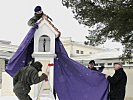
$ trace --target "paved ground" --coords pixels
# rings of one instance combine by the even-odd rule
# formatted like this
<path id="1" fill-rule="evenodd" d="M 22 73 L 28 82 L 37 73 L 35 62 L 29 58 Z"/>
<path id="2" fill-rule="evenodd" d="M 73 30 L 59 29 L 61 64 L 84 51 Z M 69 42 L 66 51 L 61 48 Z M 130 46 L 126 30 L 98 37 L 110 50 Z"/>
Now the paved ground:
<path id="1" fill-rule="evenodd" d="M 18 100 L 17 97 L 13 96 L 0 96 L 0 100 Z M 39 98 L 42 100 L 52 100 L 54 99 L 44 98 Z M 37 99 L 32 99 L 35 100 Z"/>
<path id="2" fill-rule="evenodd" d="M 18 100 L 16 96 L 1 96 L 1 88 L 0 90 L 0 100 Z M 43 97 L 39 99 L 44 100 L 54 100 L 46 97 L 45 98 Z M 32 99 L 35 100 L 37 99 Z M 58 98 L 57 100 L 59 100 Z"/>
<path id="3" fill-rule="evenodd" d="M 5 97 L 1 96 L 0 95 L 0 100 L 19 100 L 15 97 L 11 96 L 3 96 Z"/>
<path id="4" fill-rule="evenodd" d="M 18 100 L 17 97 L 13 96 L 0 96 L 0 100 Z M 54 99 L 46 98 L 39 98 L 42 100 L 52 100 Z M 37 99 L 32 99 L 35 100 Z"/>
<path id="5" fill-rule="evenodd" d="M 0 100 L 18 100 L 17 97 L 13 96 L 1 96 L 1 88 L 0 91 Z M 46 98 L 41 98 L 41 100 L 50 100 L 52 99 Z M 133 98 L 127 98 L 124 100 L 133 100 Z M 32 99 L 35 100 L 37 99 Z M 59 100 L 58 98 L 57 100 Z"/>

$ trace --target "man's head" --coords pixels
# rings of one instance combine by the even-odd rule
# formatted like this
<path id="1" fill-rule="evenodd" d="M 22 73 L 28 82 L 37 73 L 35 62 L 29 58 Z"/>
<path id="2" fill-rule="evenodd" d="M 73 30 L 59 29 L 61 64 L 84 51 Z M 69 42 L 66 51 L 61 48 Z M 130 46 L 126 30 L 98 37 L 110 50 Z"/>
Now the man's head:
<path id="1" fill-rule="evenodd" d="M 88 67 L 93 68 L 95 65 L 95 61 L 93 60 L 92 59 L 89 63 Z"/>
<path id="2" fill-rule="evenodd" d="M 114 69 L 114 70 L 118 70 L 118 69 L 122 68 L 122 65 L 118 63 L 114 63 L 114 67 L 113 65 Z"/>
<path id="3" fill-rule="evenodd" d="M 43 13 L 41 6 L 36 6 L 34 10 L 35 14 L 39 15 Z"/>
<path id="4" fill-rule="evenodd" d="M 31 65 L 35 68 L 37 69 L 35 70 L 39 71 L 37 72 L 42 71 L 42 64 L 38 61 L 35 62 Z"/>

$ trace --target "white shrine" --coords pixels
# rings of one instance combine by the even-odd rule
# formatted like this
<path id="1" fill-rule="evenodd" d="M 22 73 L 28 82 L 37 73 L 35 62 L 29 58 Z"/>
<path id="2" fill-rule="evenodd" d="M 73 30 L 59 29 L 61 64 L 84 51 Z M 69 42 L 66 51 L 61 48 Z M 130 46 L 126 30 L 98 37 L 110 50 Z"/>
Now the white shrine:
<path id="1" fill-rule="evenodd" d="M 34 37 L 34 51 L 32 55 L 34 59 L 35 57 L 35 61 L 40 61 L 43 65 L 42 72 L 46 73 L 48 76 L 49 81 L 47 82 L 44 81 L 39 84 L 35 85 L 34 88 L 34 98 L 37 100 L 55 100 L 54 97 L 53 93 L 53 89 L 54 69 L 53 71 L 54 67 L 53 68 L 54 64 L 54 58 L 56 57 L 55 50 L 55 38 L 59 36 L 60 34 L 60 33 L 56 27 L 54 27 L 54 26 L 47 18 L 43 18 L 45 19 L 39 24 L 39 28 L 36 31 Z M 53 66 L 48 66 L 48 65 L 52 65 Z"/>

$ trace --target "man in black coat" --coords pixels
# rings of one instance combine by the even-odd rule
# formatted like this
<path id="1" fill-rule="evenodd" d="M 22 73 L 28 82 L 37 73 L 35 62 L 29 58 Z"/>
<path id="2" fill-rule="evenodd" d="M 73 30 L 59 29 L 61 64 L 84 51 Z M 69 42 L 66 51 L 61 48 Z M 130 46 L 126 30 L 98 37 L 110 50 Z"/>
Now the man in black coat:
<path id="1" fill-rule="evenodd" d="M 46 74 L 44 73 L 40 76 L 38 76 L 38 72 L 41 71 L 42 71 L 42 65 L 41 63 L 37 61 L 37 62 L 34 63 L 30 66 L 28 66 L 24 67 L 15 74 L 13 78 L 13 84 L 14 88 L 13 91 L 18 98 L 20 100 L 32 100 L 30 96 L 27 94 L 30 92 L 31 88 L 30 86 L 34 84 L 36 84 L 44 80 L 47 81 L 48 81 L 48 78 Z"/>
<path id="2" fill-rule="evenodd" d="M 94 66 L 95 66 L 95 61 L 93 60 L 91 60 L 88 65 L 88 68 L 92 70 L 102 72 L 104 68 L 104 66 L 99 67 L 98 71 Z"/>
<path id="3" fill-rule="evenodd" d="M 110 84 L 110 85 L 109 100 L 124 100 L 126 88 L 127 78 L 126 74 L 123 69 L 121 64 L 117 63 L 115 63 L 114 66 L 115 73 L 114 74 L 112 77 L 107 75 L 106 76 L 106 77 Z"/>

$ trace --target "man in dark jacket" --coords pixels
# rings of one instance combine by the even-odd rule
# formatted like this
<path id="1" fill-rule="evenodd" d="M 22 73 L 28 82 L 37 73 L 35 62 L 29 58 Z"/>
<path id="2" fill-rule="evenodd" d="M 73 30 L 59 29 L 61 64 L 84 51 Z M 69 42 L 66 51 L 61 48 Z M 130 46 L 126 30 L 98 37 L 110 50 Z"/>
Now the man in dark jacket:
<path id="1" fill-rule="evenodd" d="M 115 63 L 114 66 L 115 74 L 111 77 L 112 76 L 108 76 L 106 75 L 108 82 L 109 80 L 110 85 L 109 100 L 124 100 L 126 87 L 127 79 L 126 73 L 124 71 L 121 64 L 117 63 Z"/>
<path id="2" fill-rule="evenodd" d="M 44 18 L 48 19 L 49 18 L 52 22 L 52 20 L 48 15 L 44 14 L 41 7 L 40 6 L 36 6 L 34 10 L 35 13 L 33 17 L 28 21 L 28 25 L 31 26 L 35 26 L 37 21 L 41 19 L 42 21 Z M 41 21 L 40 20 L 40 22 L 41 22 Z"/>
<path id="3" fill-rule="evenodd" d="M 102 72 L 104 68 L 104 66 L 101 66 L 98 70 L 94 67 L 95 65 L 95 61 L 93 60 L 91 60 L 88 65 L 88 68 L 92 70 Z"/>
<path id="4" fill-rule="evenodd" d="M 41 71 L 42 71 L 42 65 L 41 63 L 37 61 L 38 62 L 36 62 L 29 66 L 24 67 L 15 74 L 13 78 L 13 84 L 14 88 L 13 90 L 15 94 L 18 98 L 20 100 L 32 100 L 30 96 L 27 94 L 30 92 L 31 88 L 30 86 L 34 84 L 36 84 L 44 80 L 47 81 L 48 79 L 47 75 L 43 73 L 41 76 L 38 76 L 38 72 Z"/>

